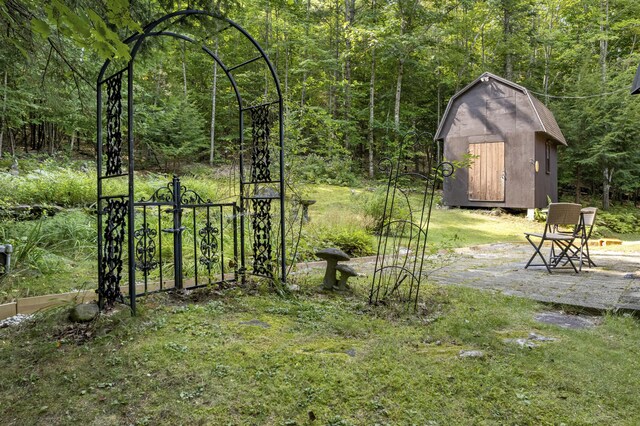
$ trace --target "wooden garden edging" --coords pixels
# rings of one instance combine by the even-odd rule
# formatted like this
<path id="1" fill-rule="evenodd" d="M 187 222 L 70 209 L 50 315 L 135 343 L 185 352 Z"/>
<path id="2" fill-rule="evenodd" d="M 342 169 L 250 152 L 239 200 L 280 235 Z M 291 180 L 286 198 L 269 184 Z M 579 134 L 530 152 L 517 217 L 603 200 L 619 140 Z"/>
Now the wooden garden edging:
<path id="1" fill-rule="evenodd" d="M 73 292 L 47 295 L 30 297 L 17 299 L 16 302 L 12 302 L 0 305 L 0 320 L 19 314 L 31 314 L 42 309 L 61 305 L 75 300 L 79 303 L 98 299 L 95 290 L 81 290 Z"/>
<path id="2" fill-rule="evenodd" d="M 83 303 L 97 300 L 98 296 L 94 288 L 91 290 L 82 290 L 65 293 L 44 295 L 17 299 L 16 301 L 4 304 L 0 304 L 0 320 L 19 314 L 31 314 L 43 309 L 63 305 L 70 302 Z M 159 283 L 149 283 L 147 287 L 147 291 L 156 291 L 160 289 Z M 164 288 L 171 288 L 174 281 L 168 280 L 164 282 Z M 142 293 L 144 290 L 144 284 L 137 284 L 137 293 Z M 185 280 L 184 285 L 189 286 L 194 284 L 195 280 Z M 128 295 L 128 287 L 121 287 L 121 292 Z M 225 278 L 229 279 L 233 278 L 233 274 L 226 274 Z"/>

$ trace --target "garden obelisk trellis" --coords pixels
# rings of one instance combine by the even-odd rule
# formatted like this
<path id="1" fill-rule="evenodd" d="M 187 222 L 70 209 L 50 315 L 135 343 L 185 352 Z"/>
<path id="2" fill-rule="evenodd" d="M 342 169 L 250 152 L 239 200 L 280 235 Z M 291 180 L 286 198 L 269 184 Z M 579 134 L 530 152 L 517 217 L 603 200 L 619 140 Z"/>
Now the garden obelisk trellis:
<path id="1" fill-rule="evenodd" d="M 231 20 L 210 12 L 194 10 L 184 10 L 167 15 L 146 26 L 141 33 L 133 35 L 123 42 L 131 46 L 131 59 L 121 67 L 108 60 L 98 76 L 97 98 L 97 182 L 99 302 L 101 308 L 126 299 L 121 289 L 126 271 L 128 282 L 128 297 L 131 308 L 135 313 L 136 297 L 151 291 L 178 288 L 193 288 L 220 282 L 242 280 L 247 274 L 278 280 L 285 280 L 284 161 L 284 145 L 283 100 L 275 69 L 263 49 L 249 33 Z M 200 195 L 182 185 L 177 177 L 147 198 L 136 197 L 135 174 L 135 64 L 137 55 L 151 41 L 161 37 L 179 40 L 201 46 L 202 54 L 208 55 L 225 73 L 234 92 L 238 109 L 237 153 L 239 162 L 239 193 L 237 201 L 218 203 L 203 199 Z M 225 55 L 223 47 L 215 51 L 206 44 L 223 33 L 231 54 Z M 126 179 L 126 193 L 113 192 L 110 182 Z M 237 58 L 238 48 L 243 42 L 253 52 L 250 58 Z M 251 128 L 251 142 L 245 142 L 245 122 Z M 247 253 L 245 239 L 250 239 L 252 253 Z M 198 38 L 192 34 L 203 32 L 208 35 Z M 136 280 L 136 271 L 141 273 L 141 280 Z M 162 248 L 171 240 L 170 248 Z M 239 81 L 238 76 L 245 78 L 246 82 Z"/>
<path id="2" fill-rule="evenodd" d="M 428 160 L 427 170 L 425 174 L 417 171 L 407 171 L 405 161 L 405 154 L 409 140 L 414 139 L 413 147 L 421 143 L 420 134 L 412 133 L 403 136 L 395 159 L 384 159 L 381 167 L 388 175 L 387 187 L 382 215 L 378 224 L 378 246 L 372 282 L 369 295 L 369 304 L 387 303 L 391 298 L 396 298 L 406 303 L 415 311 L 418 306 L 421 284 L 426 278 L 426 258 L 429 254 L 428 245 L 429 228 L 438 179 L 451 176 L 454 172 L 453 165 L 446 161 L 437 163 L 438 158 L 433 158 L 434 150 Z M 421 195 L 418 208 L 413 207 L 409 194 L 412 185 Z M 403 187 L 404 184 L 410 184 L 409 188 Z"/>

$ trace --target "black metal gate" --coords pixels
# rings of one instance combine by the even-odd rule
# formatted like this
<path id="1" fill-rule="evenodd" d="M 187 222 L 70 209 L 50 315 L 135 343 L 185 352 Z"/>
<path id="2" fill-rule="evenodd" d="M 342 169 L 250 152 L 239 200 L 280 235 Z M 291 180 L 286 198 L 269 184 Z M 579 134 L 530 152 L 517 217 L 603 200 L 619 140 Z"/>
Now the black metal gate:
<path id="1" fill-rule="evenodd" d="M 228 280 L 238 280 L 238 236 L 237 207 L 236 203 L 214 203 L 209 200 L 205 200 L 196 192 L 181 185 L 179 178 L 174 176 L 173 180 L 165 186 L 157 189 L 151 197 L 134 203 L 136 214 L 136 223 L 141 226 L 134 230 L 135 246 L 135 267 L 143 276 L 143 283 L 136 286 L 136 296 L 158 291 L 176 289 L 191 289 L 221 283 Z"/>

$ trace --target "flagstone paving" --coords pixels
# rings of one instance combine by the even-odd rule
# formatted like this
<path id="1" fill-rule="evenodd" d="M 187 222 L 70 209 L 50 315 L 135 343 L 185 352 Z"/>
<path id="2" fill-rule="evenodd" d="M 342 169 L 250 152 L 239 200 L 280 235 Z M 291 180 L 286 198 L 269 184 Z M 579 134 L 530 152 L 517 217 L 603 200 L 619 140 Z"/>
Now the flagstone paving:
<path id="1" fill-rule="evenodd" d="M 431 271 L 428 276 L 430 281 L 444 285 L 457 285 L 491 291 L 498 291 L 508 295 L 523 297 L 545 302 L 604 310 L 640 310 L 640 252 L 606 251 L 601 249 L 592 251 L 592 258 L 598 267 L 584 268 L 577 275 L 571 268 L 554 270 L 552 274 L 548 273 L 544 267 L 533 267 L 523 269 L 532 252 L 532 248 L 526 244 L 501 243 L 461 248 L 456 250 L 443 267 Z M 375 257 L 354 259 L 349 263 L 357 270 L 370 278 L 375 266 Z M 324 261 L 297 265 L 299 273 L 311 269 L 323 269 Z"/>
<path id="2" fill-rule="evenodd" d="M 532 248 L 524 244 L 494 244 L 460 249 L 456 251 L 457 259 L 449 266 L 433 273 L 430 278 L 437 283 L 460 285 L 482 289 L 499 291 L 505 294 L 524 297 L 542 301 L 598 309 L 627 309 L 640 310 L 640 276 L 635 273 L 640 270 L 640 253 L 630 253 L 606 251 L 599 251 L 592 253 L 592 258 L 598 267 L 584 268 L 577 275 L 571 268 L 554 270 L 550 275 L 544 267 L 523 268 L 532 252 Z"/>

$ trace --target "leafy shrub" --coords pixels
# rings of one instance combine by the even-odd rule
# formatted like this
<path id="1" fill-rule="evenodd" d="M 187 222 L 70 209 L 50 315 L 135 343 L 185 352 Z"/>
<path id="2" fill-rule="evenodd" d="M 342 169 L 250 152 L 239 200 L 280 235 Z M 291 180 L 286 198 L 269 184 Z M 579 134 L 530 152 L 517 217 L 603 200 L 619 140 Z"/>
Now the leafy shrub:
<path id="1" fill-rule="evenodd" d="M 64 206 L 85 206 L 95 202 L 96 194 L 95 172 L 84 173 L 56 167 L 39 169 L 28 173 L 15 176 L 8 173 L 0 173 L 0 192 L 2 196 L 1 202 L 8 204 L 52 204 Z"/>
<path id="2" fill-rule="evenodd" d="M 374 241 L 372 236 L 362 229 L 352 229 L 319 227 L 314 229 L 303 229 L 300 236 L 300 240 L 297 246 L 297 250 L 295 262 L 317 260 L 315 254 L 318 250 L 329 247 L 337 248 L 343 251 L 351 257 L 359 257 L 374 254 Z"/>
<path id="3" fill-rule="evenodd" d="M 303 182 L 338 185 L 346 186 L 353 185 L 358 181 L 352 169 L 353 165 L 352 159 L 348 156 L 322 156 L 315 154 L 310 154 L 305 156 L 294 157 L 291 172 L 297 174 L 296 179 Z"/>
<path id="4" fill-rule="evenodd" d="M 376 234 L 380 234 L 383 224 L 384 210 L 386 204 L 387 210 L 391 210 L 392 204 L 392 200 L 390 196 L 387 200 L 387 187 L 379 187 L 373 193 L 363 194 L 360 197 L 361 208 L 368 220 L 366 223 L 368 230 Z M 410 215 L 409 201 L 399 191 L 393 202 L 393 208 L 392 217 L 395 219 L 407 219 Z"/>
<path id="5" fill-rule="evenodd" d="M 89 164 L 85 173 L 79 169 L 61 167 L 49 161 L 40 164 L 40 168 L 14 176 L 5 172 L 0 172 L 0 205 L 16 205 L 20 204 L 35 205 L 56 205 L 66 207 L 86 207 L 95 203 L 97 195 L 95 165 Z M 168 184 L 172 179 L 170 175 L 145 173 L 140 175 L 136 174 L 135 187 L 135 199 L 148 198 L 159 188 Z M 188 188 L 195 191 L 204 199 L 210 199 L 214 201 L 221 197 L 220 185 L 212 179 L 205 179 L 194 177 L 183 177 L 180 182 Z M 103 194 L 108 195 L 128 194 L 128 184 L 126 178 L 104 180 L 103 185 Z"/>
<path id="6" fill-rule="evenodd" d="M 374 237 L 367 232 L 362 216 L 340 212 L 325 218 L 322 222 L 312 222 L 299 229 L 299 223 L 295 225 L 289 225 L 289 229 L 296 231 L 300 230 L 299 242 L 295 236 L 287 249 L 291 255 L 295 249 L 295 262 L 317 260 L 315 254 L 318 250 L 330 247 L 338 248 L 353 257 L 366 256 L 374 253 Z M 330 226 L 324 225 L 328 223 L 332 224 Z"/>
<path id="7" fill-rule="evenodd" d="M 373 254 L 373 241 L 372 236 L 362 229 L 341 229 L 336 232 L 334 231 L 328 231 L 321 237 L 328 247 L 336 247 L 343 251 L 351 257 L 359 257 Z"/>
<path id="8" fill-rule="evenodd" d="M 204 130 L 206 125 L 204 120 L 193 103 L 185 97 L 166 98 L 160 105 L 142 105 L 137 113 L 139 118 L 137 129 L 138 134 L 143 144 L 147 146 L 151 151 L 167 161 L 172 161 L 176 166 L 179 161 L 192 159 L 202 152 L 207 152 L 208 144 Z"/>
<path id="9" fill-rule="evenodd" d="M 599 212 L 598 215 L 597 224 L 605 227 L 614 232 L 622 234 L 633 233 L 640 233 L 640 220 L 638 216 L 631 212 L 623 212 L 619 211 L 617 212 Z"/>

